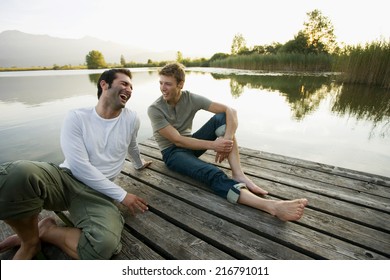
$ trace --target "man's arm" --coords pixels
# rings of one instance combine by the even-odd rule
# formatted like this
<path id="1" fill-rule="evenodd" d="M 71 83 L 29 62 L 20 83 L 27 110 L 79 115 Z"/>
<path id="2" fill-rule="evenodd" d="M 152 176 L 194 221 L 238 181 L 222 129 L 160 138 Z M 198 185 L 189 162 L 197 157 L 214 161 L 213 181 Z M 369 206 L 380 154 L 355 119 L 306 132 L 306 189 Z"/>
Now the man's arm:
<path id="1" fill-rule="evenodd" d="M 226 129 L 223 138 L 227 140 L 231 140 L 233 141 L 235 140 L 234 136 L 236 132 L 238 125 L 238 121 L 237 114 L 236 110 L 232 108 L 220 103 L 212 102 L 209 107 L 208 110 L 209 111 L 216 114 L 221 113 L 225 113 L 226 117 Z M 215 162 L 219 162 L 220 163 L 226 159 L 227 159 L 231 150 L 227 151 L 221 151 L 223 152 L 216 151 Z"/>
<path id="2" fill-rule="evenodd" d="M 138 170 L 141 170 L 149 166 L 152 162 L 153 161 L 146 161 L 143 159 L 141 157 L 137 140 L 137 137 L 140 125 L 140 121 L 138 117 L 136 117 L 135 122 L 134 132 L 133 132 L 129 147 L 128 148 L 128 156 L 132 161 L 134 168 Z"/>
<path id="3" fill-rule="evenodd" d="M 228 139 L 229 134 L 233 138 L 235 131 L 237 127 L 237 118 L 236 114 L 234 110 L 222 104 L 212 102 L 207 111 L 214 113 L 219 113 L 226 112 L 227 121 L 231 124 L 226 128 L 225 138 L 218 138 L 213 141 L 198 139 L 190 137 L 182 136 L 172 125 L 168 125 L 158 131 L 159 134 L 164 137 L 177 146 L 195 150 L 213 150 L 219 153 L 228 153 L 232 150 L 233 143 L 232 139 Z"/>
<path id="4" fill-rule="evenodd" d="M 221 113 L 225 113 L 226 115 L 226 129 L 224 137 L 226 139 L 233 140 L 235 134 L 238 126 L 238 121 L 237 114 L 236 110 L 232 108 L 220 103 L 212 102 L 207 110 L 215 114 Z"/>
<path id="5" fill-rule="evenodd" d="M 122 188 L 108 179 L 95 167 L 90 163 L 87 151 L 83 142 L 82 132 L 78 125 L 77 117 L 73 113 L 68 113 L 61 131 L 61 147 L 70 168 L 74 176 L 82 182 L 97 191 L 106 195 L 128 207 L 133 215 L 138 208 L 142 212 L 148 209 L 145 201 L 137 196 L 128 193 Z"/>

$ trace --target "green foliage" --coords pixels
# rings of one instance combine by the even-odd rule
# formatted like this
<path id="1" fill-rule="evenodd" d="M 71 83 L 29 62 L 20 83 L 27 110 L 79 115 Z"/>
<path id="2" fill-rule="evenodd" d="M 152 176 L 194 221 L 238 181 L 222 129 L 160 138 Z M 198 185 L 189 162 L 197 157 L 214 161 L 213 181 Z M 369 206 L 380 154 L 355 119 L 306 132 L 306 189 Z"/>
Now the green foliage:
<path id="1" fill-rule="evenodd" d="M 241 51 L 245 50 L 246 48 L 246 41 L 242 34 L 240 33 L 238 33 L 234 36 L 233 41 L 231 47 L 231 53 L 232 55 L 236 55 Z"/>
<path id="2" fill-rule="evenodd" d="M 120 60 L 120 64 L 123 68 L 126 64 L 126 61 L 124 56 L 122 55 L 121 54 Z"/>
<path id="3" fill-rule="evenodd" d="M 330 71 L 332 68 L 332 56 L 325 54 L 313 54 L 285 53 L 279 53 L 277 54 L 265 54 L 267 55 L 257 54 L 245 55 L 231 56 L 227 58 L 210 62 L 210 67 L 215 67 L 230 68 L 252 70 L 275 71 Z"/>
<path id="4" fill-rule="evenodd" d="M 228 55 L 230 54 L 222 53 L 217 53 L 213 55 L 209 60 L 210 62 L 212 61 L 224 59 L 230 56 Z"/>
<path id="5" fill-rule="evenodd" d="M 322 15 L 321 11 L 316 9 L 311 12 L 307 13 L 308 21 L 304 22 L 304 28 L 301 32 L 304 34 L 307 39 L 307 45 L 311 52 L 318 53 L 333 53 L 337 49 L 336 38 L 334 34 L 334 29 L 333 25 L 330 20 L 326 17 Z"/>
<path id="6" fill-rule="evenodd" d="M 104 57 L 102 53 L 96 50 L 91 50 L 86 57 L 86 62 L 88 70 L 89 69 L 94 69 L 105 68 L 107 67 L 107 63 L 105 61 Z"/>
<path id="7" fill-rule="evenodd" d="M 310 52 L 309 50 L 308 43 L 308 39 L 304 33 L 303 32 L 299 32 L 294 38 L 294 39 L 287 42 L 279 49 L 279 52 L 284 53 L 301 53 L 305 54 Z"/>
<path id="8" fill-rule="evenodd" d="M 368 44 L 364 47 L 360 46 L 348 46 L 341 50 L 337 45 L 333 26 L 330 20 L 318 10 L 307 13 L 308 20 L 304 22 L 304 29 L 299 31 L 293 39 L 283 44 L 276 42 L 266 45 L 257 45 L 247 48 L 245 39 L 241 33 L 235 34 L 231 47 L 231 54 L 221 53 L 214 54 L 210 59 L 202 58 L 184 58 L 182 52 L 178 51 L 176 60 L 188 67 L 217 67 L 269 71 L 333 71 L 342 72 L 343 81 L 349 83 L 360 83 L 390 88 L 390 42 L 382 41 Z M 86 64 L 89 69 L 119 67 L 113 64 L 107 65 L 102 54 L 96 50 L 92 50 L 86 57 Z M 126 62 L 122 54 L 120 60 L 120 67 L 161 67 L 170 61 L 153 61 L 149 58 L 146 63 Z M 73 66 L 69 65 L 59 66 L 55 64 L 53 70 L 82 69 L 86 66 Z M 17 68 L 0 68 L 0 71 L 27 70 L 45 70 L 50 68 L 35 67 L 27 69 Z M 238 89 L 239 87 L 231 86 Z"/>
<path id="9" fill-rule="evenodd" d="M 183 56 L 183 54 L 179 51 L 177 51 L 176 61 L 180 63 L 182 63 L 184 59 Z"/>
<path id="10" fill-rule="evenodd" d="M 376 85 L 385 88 L 390 89 L 390 41 L 382 40 L 368 43 L 364 46 L 358 45 L 345 47 L 337 58 L 337 60 L 334 66 L 335 71 L 343 72 L 343 81 L 348 83 Z"/>

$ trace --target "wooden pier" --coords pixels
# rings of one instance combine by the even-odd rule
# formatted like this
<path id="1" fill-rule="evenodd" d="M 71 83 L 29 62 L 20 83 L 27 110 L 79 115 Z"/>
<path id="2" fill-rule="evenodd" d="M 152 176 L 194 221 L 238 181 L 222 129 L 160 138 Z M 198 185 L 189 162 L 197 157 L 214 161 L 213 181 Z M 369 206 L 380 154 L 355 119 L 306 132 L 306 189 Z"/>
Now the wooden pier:
<path id="1" fill-rule="evenodd" d="M 121 206 L 126 222 L 122 240 L 123 251 L 112 259 L 141 259 L 145 260 L 162 259 L 201 259 L 205 260 L 220 259 L 263 259 L 267 260 L 280 259 L 284 260 L 315 259 L 347 260 L 352 259 L 369 260 L 390 259 L 390 178 L 244 148 L 240 148 L 241 162 L 245 173 L 256 183 L 269 191 L 268 199 L 283 200 L 305 197 L 310 202 L 303 217 L 298 222 L 283 222 L 264 212 L 241 205 L 234 205 L 212 193 L 204 186 L 190 179 L 168 170 L 161 160 L 161 155 L 154 141 L 148 140 L 139 145 L 145 159 L 154 161 L 147 170 L 137 171 L 128 162 L 116 182 L 128 191 L 147 199 L 150 211 L 133 217 Z M 58 248 L 44 243 L 43 252 L 47 259 L 69 259 Z M 13 233 L 2 221 L 0 239 Z M 11 259 L 16 249 L 0 254 L 1 259 Z M 214 156 L 211 151 L 201 157 L 207 161 L 213 162 Z M 225 163 L 219 166 L 229 174 L 229 166 Z M 43 215 L 55 215 L 51 212 L 43 211 Z"/>

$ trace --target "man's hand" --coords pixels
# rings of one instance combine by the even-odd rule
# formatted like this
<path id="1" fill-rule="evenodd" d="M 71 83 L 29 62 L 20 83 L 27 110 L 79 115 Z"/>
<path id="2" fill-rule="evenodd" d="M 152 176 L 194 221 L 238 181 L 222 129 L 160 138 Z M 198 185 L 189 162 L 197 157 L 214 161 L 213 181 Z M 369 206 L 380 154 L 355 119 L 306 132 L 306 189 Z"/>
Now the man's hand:
<path id="1" fill-rule="evenodd" d="M 228 158 L 229 154 L 230 153 L 221 153 L 217 152 L 215 156 L 215 161 L 216 163 L 220 163 L 224 161 L 224 160 Z"/>
<path id="2" fill-rule="evenodd" d="M 225 138 L 219 137 L 214 142 L 214 151 L 218 153 L 225 153 L 229 154 L 231 151 L 233 147 L 233 140 L 223 139 Z"/>
<path id="3" fill-rule="evenodd" d="M 152 164 L 152 161 L 146 161 L 142 159 L 143 165 L 139 168 L 136 170 L 142 170 L 146 168 Z"/>
<path id="4" fill-rule="evenodd" d="M 130 211 L 133 216 L 135 216 L 139 210 L 142 214 L 143 213 L 148 210 L 147 203 L 145 200 L 135 195 L 128 193 L 127 194 L 124 199 L 121 203 L 127 207 Z"/>

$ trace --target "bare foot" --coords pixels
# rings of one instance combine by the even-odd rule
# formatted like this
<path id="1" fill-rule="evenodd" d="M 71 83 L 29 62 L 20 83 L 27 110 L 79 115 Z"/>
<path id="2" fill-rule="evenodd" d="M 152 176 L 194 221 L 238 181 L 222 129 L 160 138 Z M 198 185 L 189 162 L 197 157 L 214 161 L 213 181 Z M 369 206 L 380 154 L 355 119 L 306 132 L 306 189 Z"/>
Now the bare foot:
<path id="1" fill-rule="evenodd" d="M 17 246 L 19 246 L 21 245 L 21 241 L 19 237 L 15 234 L 13 235 L 7 237 L 7 238 L 0 242 L 0 253 L 4 252 Z"/>
<path id="2" fill-rule="evenodd" d="M 8 250 L 21 245 L 21 241 L 17 234 L 13 234 L 15 235 L 8 236 L 7 238 L 0 242 L 0 253 L 4 252 Z M 39 233 L 40 238 L 42 234 L 44 234 L 50 226 L 56 225 L 54 218 L 49 217 L 42 220 L 38 223 Z"/>
<path id="3" fill-rule="evenodd" d="M 58 226 L 57 225 L 54 218 L 50 217 L 48 217 L 43 219 L 38 223 L 39 233 L 39 237 L 44 239 L 44 236 L 47 232 L 48 231 L 54 227 Z"/>
<path id="4" fill-rule="evenodd" d="M 285 221 L 294 221 L 298 220 L 302 217 L 304 210 L 305 207 L 308 203 L 307 199 L 295 199 L 297 200 L 281 201 L 276 201 L 273 206 L 273 210 L 269 212 L 280 219 L 280 220 Z"/>
<path id="5" fill-rule="evenodd" d="M 235 176 L 233 176 L 233 179 L 241 183 L 244 183 L 251 192 L 258 195 L 265 195 L 269 192 L 263 189 L 258 186 L 244 174 L 241 175 Z"/>

